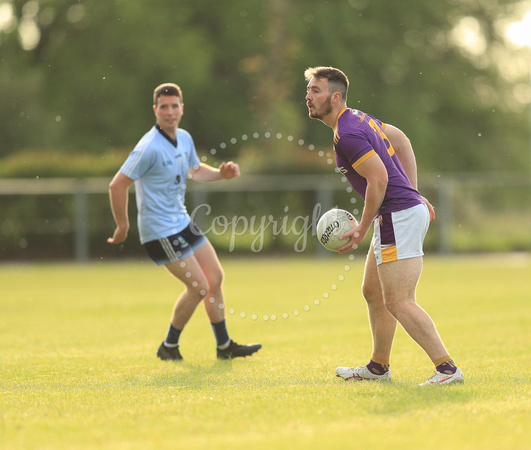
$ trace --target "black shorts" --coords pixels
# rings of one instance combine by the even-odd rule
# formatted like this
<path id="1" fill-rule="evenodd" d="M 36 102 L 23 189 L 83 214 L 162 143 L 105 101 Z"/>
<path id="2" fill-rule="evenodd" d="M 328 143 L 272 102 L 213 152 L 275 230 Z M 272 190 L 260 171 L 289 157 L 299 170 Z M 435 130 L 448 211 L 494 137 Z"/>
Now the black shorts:
<path id="1" fill-rule="evenodd" d="M 177 234 L 145 243 L 144 247 L 151 258 L 157 265 L 164 265 L 179 261 L 191 255 L 199 248 L 207 242 L 207 239 L 199 228 L 195 223 L 191 222 L 186 228 Z"/>

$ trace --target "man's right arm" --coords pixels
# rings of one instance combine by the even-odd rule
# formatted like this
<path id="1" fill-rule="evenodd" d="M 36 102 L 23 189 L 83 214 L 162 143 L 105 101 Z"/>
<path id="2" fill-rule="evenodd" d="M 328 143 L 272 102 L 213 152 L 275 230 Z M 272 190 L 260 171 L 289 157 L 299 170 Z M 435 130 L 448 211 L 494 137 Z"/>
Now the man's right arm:
<path id="1" fill-rule="evenodd" d="M 359 225 L 354 227 L 343 235 L 343 240 L 347 237 L 351 238 L 345 245 L 339 249 L 339 253 L 350 251 L 356 248 L 366 235 L 374 219 L 384 200 L 388 181 L 388 174 L 384 164 L 378 155 L 375 153 L 355 168 L 357 173 L 366 179 L 367 184 L 366 189 L 364 206 L 361 219 Z"/>
<path id="2" fill-rule="evenodd" d="M 128 194 L 129 188 L 134 181 L 119 171 L 112 180 L 109 186 L 109 191 L 111 210 L 116 223 L 116 228 L 112 237 L 108 238 L 107 242 L 111 244 L 120 244 L 126 240 L 129 228 L 128 209 Z"/>

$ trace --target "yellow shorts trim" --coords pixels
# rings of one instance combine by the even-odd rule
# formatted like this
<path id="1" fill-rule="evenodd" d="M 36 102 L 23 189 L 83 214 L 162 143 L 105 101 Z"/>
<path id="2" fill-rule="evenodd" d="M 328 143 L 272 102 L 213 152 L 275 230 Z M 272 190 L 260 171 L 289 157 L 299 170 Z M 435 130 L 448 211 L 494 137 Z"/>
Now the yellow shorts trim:
<path id="1" fill-rule="evenodd" d="M 374 232 L 372 243 L 374 253 L 377 265 L 384 263 L 421 256 L 423 256 L 423 242 L 429 226 L 429 212 L 426 204 L 420 204 L 411 208 L 391 213 L 389 219 L 384 223 L 380 223 L 381 216 L 377 217 L 374 222 Z M 387 234 L 387 238 L 386 243 L 382 244 L 382 227 L 387 227 L 383 232 Z M 390 239 L 389 227 L 392 227 L 392 233 L 393 239 Z"/>
<path id="2" fill-rule="evenodd" d="M 385 263 L 392 262 L 398 260 L 397 249 L 396 245 L 392 245 L 394 246 L 382 247 L 381 251 L 382 257 L 382 262 Z"/>

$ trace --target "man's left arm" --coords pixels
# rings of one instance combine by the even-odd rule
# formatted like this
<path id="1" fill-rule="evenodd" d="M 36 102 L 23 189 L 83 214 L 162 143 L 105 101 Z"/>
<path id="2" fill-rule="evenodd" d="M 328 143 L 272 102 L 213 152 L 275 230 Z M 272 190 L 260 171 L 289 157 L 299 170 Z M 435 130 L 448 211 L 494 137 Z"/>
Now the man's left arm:
<path id="1" fill-rule="evenodd" d="M 415 155 L 409 138 L 399 129 L 389 124 L 386 123 L 384 131 L 396 153 L 398 158 L 408 177 L 410 182 L 415 189 L 418 189 L 417 184 L 417 168 Z"/>
<path id="2" fill-rule="evenodd" d="M 190 168 L 188 171 L 188 177 L 196 181 L 205 182 L 209 182 L 235 178 L 240 176 L 240 172 L 239 165 L 231 161 L 227 162 L 223 162 L 219 168 L 215 168 L 207 164 L 202 163 L 195 168 Z"/>
<path id="3" fill-rule="evenodd" d="M 410 141 L 404 132 L 390 124 L 386 124 L 385 127 L 384 132 L 393 147 L 402 166 L 413 188 L 418 191 L 417 174 L 417 167 L 415 155 Z M 435 217 L 434 209 L 427 199 L 423 197 L 429 210 L 432 221 Z"/>

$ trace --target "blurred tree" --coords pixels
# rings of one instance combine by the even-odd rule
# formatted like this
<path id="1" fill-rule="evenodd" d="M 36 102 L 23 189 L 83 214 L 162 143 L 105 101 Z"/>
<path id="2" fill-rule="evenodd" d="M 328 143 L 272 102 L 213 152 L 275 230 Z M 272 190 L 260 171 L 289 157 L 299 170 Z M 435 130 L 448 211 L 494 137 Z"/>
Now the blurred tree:
<path id="1" fill-rule="evenodd" d="M 319 2 L 311 9 L 303 7 L 307 2 L 297 1 L 305 12 L 300 17 L 297 34 L 307 37 L 301 68 L 308 65 L 332 65 L 343 69 L 350 79 L 349 106 L 361 109 L 401 128 L 410 136 L 418 155 L 419 164 L 434 170 L 457 170 L 520 169 L 528 163 L 526 138 L 529 116 L 524 108 L 514 108 L 516 100 L 511 93 L 512 86 L 503 75 L 511 63 L 510 52 L 505 46 L 505 38 L 495 26 L 498 22 L 514 13 L 514 5 L 522 2 L 507 0 L 501 5 L 497 1 L 451 0 L 432 2 L 413 0 L 406 3 L 390 2 L 384 4 L 362 0 L 351 0 L 347 2 Z M 503 67 L 499 66 L 501 54 L 505 54 Z"/>
<path id="2" fill-rule="evenodd" d="M 99 153 L 110 147 L 131 148 L 152 123 L 151 90 L 162 81 L 175 81 L 183 87 L 185 108 L 183 126 L 193 134 L 198 147 L 209 149 L 245 133 L 269 131 L 302 138 L 319 146 L 330 147 L 330 129 L 318 126 L 307 118 L 303 72 L 309 66 L 332 65 L 343 69 L 351 81 L 349 106 L 359 108 L 403 129 L 413 141 L 421 167 L 439 171 L 457 170 L 520 169 L 528 164 L 526 103 L 515 98 L 515 83 L 522 85 L 524 74 L 508 77 L 513 64 L 500 24 L 509 19 L 522 0 L 459 0 L 392 2 L 349 1 L 295 0 L 204 2 L 155 0 L 149 2 L 81 0 L 0 0 L 0 157 L 25 148 L 54 148 Z M 289 163 L 287 141 L 252 144 L 268 166 Z M 225 151 L 232 157 L 242 148 L 252 151 L 250 141 L 244 147 L 232 146 Z"/>

